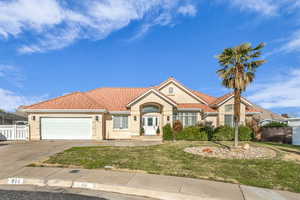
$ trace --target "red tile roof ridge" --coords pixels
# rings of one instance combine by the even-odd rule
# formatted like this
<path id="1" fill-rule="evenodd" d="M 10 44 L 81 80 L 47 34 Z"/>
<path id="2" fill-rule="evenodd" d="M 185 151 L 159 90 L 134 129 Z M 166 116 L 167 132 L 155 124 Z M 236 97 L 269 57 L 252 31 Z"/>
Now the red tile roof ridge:
<path id="1" fill-rule="evenodd" d="M 69 96 L 74 95 L 79 93 L 83 93 L 79 91 L 74 91 L 76 92 L 73 92 L 60 96 L 53 98 L 43 101 L 33 104 L 25 106 L 22 106 L 22 109 L 26 109 L 26 108 L 30 107 L 44 103 L 50 102 L 51 101 L 56 100 Z"/>

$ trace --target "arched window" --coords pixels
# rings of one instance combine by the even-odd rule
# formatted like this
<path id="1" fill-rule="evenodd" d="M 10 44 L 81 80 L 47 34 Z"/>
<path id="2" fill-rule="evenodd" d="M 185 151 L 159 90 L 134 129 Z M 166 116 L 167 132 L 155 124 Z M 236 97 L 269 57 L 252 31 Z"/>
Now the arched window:
<path id="1" fill-rule="evenodd" d="M 142 112 L 144 113 L 159 112 L 160 112 L 160 110 L 158 106 L 152 105 L 148 105 L 150 106 L 145 106 L 142 108 Z"/>

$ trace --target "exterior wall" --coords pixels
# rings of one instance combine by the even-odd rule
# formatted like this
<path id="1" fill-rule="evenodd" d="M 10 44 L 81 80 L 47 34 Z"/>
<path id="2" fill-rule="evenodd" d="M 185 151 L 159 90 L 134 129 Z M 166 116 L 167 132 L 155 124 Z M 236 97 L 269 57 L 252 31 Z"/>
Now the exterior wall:
<path id="1" fill-rule="evenodd" d="M 196 99 L 177 86 L 173 83 L 171 83 L 167 85 L 160 90 L 161 92 L 173 100 L 178 103 L 201 103 Z M 173 87 L 174 91 L 173 94 L 169 94 L 169 88 L 172 87 Z"/>
<path id="2" fill-rule="evenodd" d="M 105 129 L 106 139 L 130 139 L 132 135 L 135 135 L 131 132 L 132 120 L 133 117 L 129 115 L 128 118 L 128 129 L 114 129 L 113 126 L 113 115 L 109 114 L 108 114 L 104 116 L 105 120 L 106 127 Z"/>
<path id="3" fill-rule="evenodd" d="M 224 115 L 227 114 L 232 114 L 233 116 L 234 112 L 232 109 L 232 112 L 225 112 L 225 105 L 232 104 L 234 104 L 234 98 L 232 98 L 226 102 L 219 107 L 218 110 L 218 121 L 217 125 L 220 126 L 224 125 L 225 123 L 224 117 L 225 119 Z M 245 124 L 246 120 L 246 107 L 244 103 L 241 103 L 241 108 L 240 112 L 241 116 L 240 122 L 241 124 Z"/>
<path id="4" fill-rule="evenodd" d="M 69 114 L 63 113 L 30 113 L 28 116 L 28 121 L 30 133 L 30 140 L 41 140 L 41 118 L 46 117 L 91 117 L 92 119 L 92 139 L 101 140 L 103 139 L 103 131 L 102 127 L 103 123 L 103 114 L 97 113 L 67 113 Z M 96 120 L 96 116 L 98 116 L 98 121 Z M 33 120 L 33 116 L 35 116 L 35 120 Z"/>
<path id="5" fill-rule="evenodd" d="M 213 116 L 207 116 L 203 119 L 206 121 L 212 122 L 212 125 L 215 127 L 217 127 L 218 121 L 218 115 L 217 114 Z"/>

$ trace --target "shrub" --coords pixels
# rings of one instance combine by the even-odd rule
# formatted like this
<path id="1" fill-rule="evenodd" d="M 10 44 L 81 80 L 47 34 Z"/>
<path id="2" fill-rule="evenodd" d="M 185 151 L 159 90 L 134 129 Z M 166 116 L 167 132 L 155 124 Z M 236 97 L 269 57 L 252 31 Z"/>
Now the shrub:
<path id="1" fill-rule="evenodd" d="M 145 132 L 143 127 L 141 127 L 140 131 L 141 135 L 144 135 Z"/>
<path id="2" fill-rule="evenodd" d="M 239 140 L 242 141 L 249 141 L 253 139 L 254 137 L 254 135 L 252 129 L 247 126 L 240 126 L 239 129 Z"/>
<path id="3" fill-rule="evenodd" d="M 173 130 L 177 133 L 181 132 L 183 130 L 183 126 L 181 122 L 182 121 L 176 120 L 173 125 Z"/>
<path id="4" fill-rule="evenodd" d="M 272 127 L 285 127 L 289 126 L 285 123 L 281 122 L 277 122 L 273 121 L 275 122 L 271 122 L 263 126 L 263 127 L 267 128 Z"/>
<path id="5" fill-rule="evenodd" d="M 208 139 L 208 135 L 205 131 L 201 131 L 199 127 L 193 126 L 192 126 L 184 128 L 180 133 L 176 134 L 176 139 L 179 140 L 199 141 L 207 141 Z"/>
<path id="6" fill-rule="evenodd" d="M 216 129 L 213 135 L 212 140 L 215 141 L 232 141 L 234 138 L 234 129 L 232 127 L 226 126 L 221 126 L 217 128 Z"/>
<path id="7" fill-rule="evenodd" d="M 172 128 L 170 124 L 166 124 L 163 128 L 163 140 L 173 140 L 173 132 Z"/>
<path id="8" fill-rule="evenodd" d="M 208 140 L 212 140 L 212 139 L 214 132 L 214 127 L 209 125 L 204 125 L 206 126 L 200 127 L 200 132 L 206 132 L 208 137 Z"/>

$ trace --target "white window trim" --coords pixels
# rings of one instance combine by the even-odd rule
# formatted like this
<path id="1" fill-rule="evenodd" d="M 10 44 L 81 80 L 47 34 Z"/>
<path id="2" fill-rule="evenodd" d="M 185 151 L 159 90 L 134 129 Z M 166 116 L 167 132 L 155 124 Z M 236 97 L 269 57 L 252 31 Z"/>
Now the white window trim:
<path id="1" fill-rule="evenodd" d="M 227 115 L 231 115 L 232 117 L 232 125 L 231 123 L 230 127 L 234 127 L 234 115 L 232 114 L 224 114 L 224 125 L 225 125 L 229 126 L 225 123 L 225 116 Z"/>
<path id="2" fill-rule="evenodd" d="M 225 113 L 232 113 L 234 110 L 234 104 L 226 104 L 225 106 L 224 104 L 224 109 Z M 228 106 L 231 106 L 231 110 L 230 111 L 226 111 L 226 107 Z"/>
<path id="3" fill-rule="evenodd" d="M 112 116 L 112 126 L 113 130 L 118 131 L 129 130 L 129 116 L 127 115 L 115 115 L 117 116 Z M 118 116 L 127 117 L 128 118 L 127 123 L 127 128 L 114 128 L 114 118 Z"/>
<path id="4" fill-rule="evenodd" d="M 182 120 L 181 122 L 183 126 L 184 127 L 193 126 L 197 125 L 198 119 L 199 121 L 198 117 L 198 113 L 196 112 L 179 112 L 175 114 L 176 118 L 175 120 L 179 120 L 180 121 L 178 114 L 179 113 L 183 113 L 182 118 L 183 118 L 183 122 Z M 186 125 L 185 122 L 185 117 L 196 117 L 196 120 L 194 125 Z M 193 115 L 189 115 L 192 113 L 193 113 Z"/>

